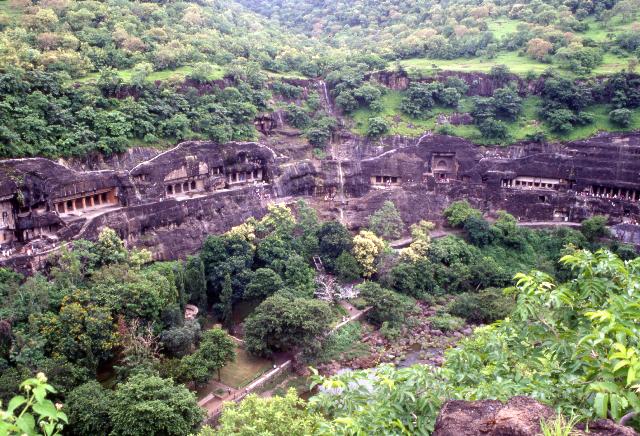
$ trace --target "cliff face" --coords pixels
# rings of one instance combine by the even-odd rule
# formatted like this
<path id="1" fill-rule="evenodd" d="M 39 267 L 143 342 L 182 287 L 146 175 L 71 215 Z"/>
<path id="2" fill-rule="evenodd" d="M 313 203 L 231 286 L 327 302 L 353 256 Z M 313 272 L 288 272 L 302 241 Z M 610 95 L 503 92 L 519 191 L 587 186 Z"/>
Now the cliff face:
<path id="1" fill-rule="evenodd" d="M 587 140 L 560 144 L 523 143 L 504 148 L 483 148 L 463 139 L 439 135 L 425 135 L 419 139 L 389 138 L 376 143 L 348 134 L 334 138 L 332 158 L 313 160 L 310 147 L 299 138 L 266 138 L 260 143 L 239 143 L 185 142 L 163 153 L 141 149 L 111 159 L 85 163 L 84 168 L 103 168 L 97 171 L 76 171 L 45 159 L 23 159 L 0 161 L 0 203 L 3 213 L 0 262 L 27 270 L 38 266 L 48 253 L 78 238 L 94 239 L 103 227 L 113 227 L 129 244 L 149 248 L 157 259 L 172 259 L 196 251 L 207 234 L 223 232 L 251 216 L 261 216 L 271 202 L 291 202 L 303 197 L 327 219 L 341 219 L 354 230 L 366 223 L 367 217 L 389 199 L 395 203 L 407 224 L 423 219 L 439 220 L 442 209 L 453 201 L 465 198 L 489 215 L 504 209 L 524 221 L 579 221 L 594 214 L 606 214 L 629 242 L 638 239 L 637 224 L 640 213 L 640 134 L 604 134 Z"/>

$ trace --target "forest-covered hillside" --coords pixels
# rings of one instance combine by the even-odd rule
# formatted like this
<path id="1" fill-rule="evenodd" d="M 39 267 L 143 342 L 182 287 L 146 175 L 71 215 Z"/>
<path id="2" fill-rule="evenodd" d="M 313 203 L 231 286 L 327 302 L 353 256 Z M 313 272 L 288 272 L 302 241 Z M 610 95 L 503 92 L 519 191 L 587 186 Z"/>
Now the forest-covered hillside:
<path id="1" fill-rule="evenodd" d="M 296 105 L 286 107 L 288 125 L 301 130 L 310 143 L 322 149 L 337 121 L 327 120 L 316 93 L 305 93 L 287 82 L 298 79 L 326 80 L 345 126 L 355 133 L 375 138 L 390 134 L 414 136 L 436 129 L 484 143 L 507 143 L 524 139 L 579 139 L 603 130 L 639 129 L 640 117 L 636 110 L 637 79 L 633 75 L 616 78 L 614 88 L 600 89 L 615 74 L 635 72 L 640 41 L 634 0 L 598 2 L 539 1 L 526 4 L 511 2 L 284 2 L 158 2 L 45 0 L 4 0 L 0 2 L 0 156 L 84 156 L 91 153 L 113 154 L 137 145 L 165 147 L 183 139 L 248 140 L 259 137 L 252 123 L 257 114 L 284 108 L 277 101 L 294 97 Z M 548 113 L 545 92 L 519 91 L 521 104 L 510 117 L 479 115 L 467 87 L 445 83 L 447 97 L 441 97 L 438 90 L 390 89 L 368 78 L 375 71 L 401 72 L 416 82 L 431 80 L 445 70 L 488 74 L 497 69 L 530 81 L 540 76 L 556 75 L 588 88 L 577 109 L 552 103 L 561 112 Z M 458 112 L 471 113 L 476 123 L 449 123 L 447 116 Z"/>
<path id="2" fill-rule="evenodd" d="M 640 0 L 0 0 L 0 153 L 2 172 L 0 268 L 0 435 L 262 435 L 429 435 L 438 427 L 437 418 L 447 401 L 500 400 L 524 396 L 548 413 L 535 416 L 528 431 L 497 434 L 565 435 L 601 419 L 610 429 L 640 430 L 640 288 L 638 168 L 638 133 L 606 135 L 579 142 L 604 131 L 640 131 Z"/>

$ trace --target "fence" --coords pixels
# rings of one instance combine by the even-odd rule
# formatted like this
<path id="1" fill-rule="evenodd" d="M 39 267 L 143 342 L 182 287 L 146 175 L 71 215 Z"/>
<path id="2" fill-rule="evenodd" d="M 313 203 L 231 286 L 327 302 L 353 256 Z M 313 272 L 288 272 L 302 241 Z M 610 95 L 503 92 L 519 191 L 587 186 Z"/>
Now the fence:
<path id="1" fill-rule="evenodd" d="M 281 364 L 260 377 L 242 389 L 235 392 L 230 398 L 224 400 L 229 401 L 239 402 L 245 398 L 249 394 L 263 386 L 273 378 L 274 378 L 286 371 L 290 370 L 292 365 L 292 360 L 288 360 Z M 210 412 L 205 424 L 215 426 L 221 414 L 222 409 L 222 405 L 215 410 Z M 204 406 L 208 401 L 201 401 L 199 405 Z M 209 401 L 213 398 L 212 396 Z M 206 399 L 210 397 L 205 397 Z"/>

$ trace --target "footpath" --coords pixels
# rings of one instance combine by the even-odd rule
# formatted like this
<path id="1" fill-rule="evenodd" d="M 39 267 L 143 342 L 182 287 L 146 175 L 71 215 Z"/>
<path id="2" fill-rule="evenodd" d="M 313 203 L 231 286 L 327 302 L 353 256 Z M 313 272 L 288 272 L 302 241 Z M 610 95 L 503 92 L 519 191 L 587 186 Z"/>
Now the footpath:
<path id="1" fill-rule="evenodd" d="M 208 417 L 206 423 L 215 423 L 220 416 L 224 403 L 232 401 L 239 402 L 249 394 L 257 390 L 275 378 L 287 371 L 290 371 L 294 361 L 286 355 L 276 356 L 276 361 L 273 368 L 243 388 L 235 389 L 218 382 L 214 384 L 215 391 L 223 391 L 227 393 L 221 395 L 210 393 L 199 401 L 198 405 L 206 410 Z M 332 328 L 328 334 L 329 335 L 333 333 L 348 323 L 361 319 L 370 309 L 359 310 L 346 301 L 340 301 L 340 305 L 348 311 L 349 315 L 344 317 L 342 321 Z"/>

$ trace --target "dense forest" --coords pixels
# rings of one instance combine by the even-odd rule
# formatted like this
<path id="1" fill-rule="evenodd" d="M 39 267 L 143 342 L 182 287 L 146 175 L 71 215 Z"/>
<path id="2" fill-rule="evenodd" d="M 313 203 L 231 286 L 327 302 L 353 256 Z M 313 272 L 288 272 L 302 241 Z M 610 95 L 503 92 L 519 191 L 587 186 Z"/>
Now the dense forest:
<path id="1" fill-rule="evenodd" d="M 540 424 L 554 435 L 602 418 L 640 429 L 640 262 L 636 247 L 617 241 L 607 227 L 607 216 L 596 215 L 573 227 L 527 228 L 506 211 L 481 212 L 465 200 L 447 204 L 440 228 L 428 220 L 406 223 L 392 200 L 374 207 L 364 226 L 351 228 L 301 201 L 269 205 L 263 218 L 251 217 L 223 234 L 209 234 L 194 255 L 175 261 L 155 261 L 150 251 L 133 247 L 106 225 L 95 241 L 76 239 L 50 255 L 45 267 L 29 276 L 0 267 L 0 434 L 89 435 L 427 435 L 433 433 L 441 407 L 447 400 L 506 400 L 523 394 L 553 408 L 557 418 Z M 465 138 L 498 154 L 496 147 L 522 142 L 530 146 L 586 138 L 602 131 L 640 131 L 640 29 L 638 0 L 427 1 L 245 0 L 150 1 L 0 0 L 0 158 L 45 157 L 70 162 L 119 156 L 135 147 L 167 149 L 185 140 L 264 141 L 271 137 L 259 128 L 259 119 L 278 120 L 283 144 L 309 147 L 304 159 L 310 168 L 334 168 L 344 178 L 337 138 L 351 138 L 373 148 L 389 137 L 418 138 L 433 132 Z M 255 384 L 274 370 L 268 382 Z"/>
<path id="2" fill-rule="evenodd" d="M 544 399 L 566 413 L 584 418 L 612 415 L 615 419 L 638 407 L 636 380 L 637 325 L 634 320 L 637 294 L 618 291 L 637 287 L 638 257 L 632 247 L 606 241 L 607 230 L 602 216 L 584 222 L 581 230 L 528 230 L 517 226 L 514 217 L 503 212 L 492 224 L 465 201 L 454 203 L 444 212 L 451 229 L 460 235 L 430 240 L 431 223 L 423 221 L 411 227 L 412 243 L 401 251 L 390 249 L 389 242 L 405 230 L 391 201 L 371 216 L 369 228 L 353 235 L 338 222 L 320 222 L 314 210 L 301 201 L 293 209 L 275 205 L 262 220 L 251 219 L 223 235 L 212 235 L 205 241 L 199 254 L 182 262 L 151 262 L 148 251 L 128 250 L 113 231 L 104 229 L 97 242 L 77 241 L 72 250 L 61 250 L 48 272 L 26 278 L 2 269 L 2 368 L 0 394 L 10 413 L 26 404 L 31 418 L 73 434 L 186 434 L 198 428 L 204 415 L 189 388 L 196 390 L 215 379 L 221 368 L 239 358 L 237 345 L 223 328 L 210 326 L 212 319 L 231 331 L 237 323 L 233 313 L 248 302 L 253 309 L 243 322 L 246 352 L 263 358 L 296 351 L 305 365 L 316 366 L 349 353 L 368 355 L 373 350 L 359 349 L 348 351 L 366 332 L 357 325 L 326 336 L 345 311 L 338 301 L 340 284 L 359 283 L 353 305 L 370 308 L 366 320 L 388 343 L 405 341 L 426 318 L 421 305 L 433 305 L 437 310 L 425 320 L 447 336 L 466 326 L 505 320 L 480 329 L 446 353 L 441 370 L 421 365 L 398 371 L 385 364 L 364 372 L 347 372 L 335 378 L 310 377 L 306 383 L 325 386 L 305 404 L 292 388 L 285 398 L 260 399 L 253 394 L 238 405 L 223 409 L 219 434 L 246 434 L 247 429 L 262 428 L 270 434 L 283 434 L 290 428 L 299 428 L 307 434 L 367 434 L 399 431 L 417 435 L 432 430 L 438 408 L 444 398 L 507 398 L 524 394 Z M 321 258 L 327 272 L 338 279 L 329 299 L 318 286 L 312 259 Z M 5 419 L 2 424 L 7 431 L 29 425 L 22 413 L 15 421 Z M 186 320 L 183 314 L 187 303 L 200 308 L 206 316 Z M 16 396 L 22 380 L 36 373 L 46 373 L 23 383 L 31 397 Z M 273 413 L 283 414 L 282 422 L 272 423 L 263 419 Z M 516 286 L 501 292 L 515 275 Z"/>

